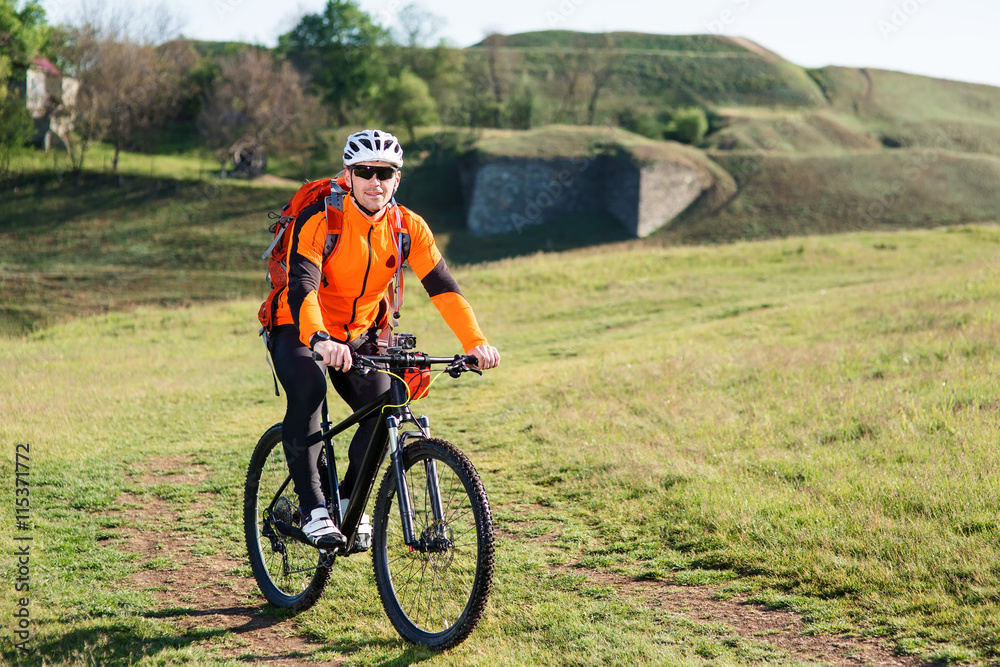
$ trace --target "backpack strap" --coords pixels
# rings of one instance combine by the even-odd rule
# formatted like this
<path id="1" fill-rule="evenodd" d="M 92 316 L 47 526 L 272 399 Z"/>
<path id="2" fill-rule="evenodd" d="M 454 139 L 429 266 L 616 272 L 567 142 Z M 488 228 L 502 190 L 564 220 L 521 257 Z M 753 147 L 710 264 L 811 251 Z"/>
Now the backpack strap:
<path id="1" fill-rule="evenodd" d="M 343 227 L 343 219 L 344 199 L 349 192 L 339 184 L 342 173 L 330 180 L 330 194 L 325 199 L 325 212 L 327 224 L 327 236 L 322 259 L 323 265 L 331 257 L 335 250 Z M 330 217 L 330 208 L 337 211 L 342 215 Z M 324 273 L 322 277 L 323 285 L 327 287 L 328 283 Z"/>
<path id="2" fill-rule="evenodd" d="M 398 326 L 403 296 L 403 275 L 402 271 L 403 263 L 407 261 L 410 250 L 411 240 L 399 206 L 393 197 L 390 204 L 393 208 L 395 216 L 395 242 L 397 254 L 394 297 L 392 301 L 391 323 L 393 327 Z"/>

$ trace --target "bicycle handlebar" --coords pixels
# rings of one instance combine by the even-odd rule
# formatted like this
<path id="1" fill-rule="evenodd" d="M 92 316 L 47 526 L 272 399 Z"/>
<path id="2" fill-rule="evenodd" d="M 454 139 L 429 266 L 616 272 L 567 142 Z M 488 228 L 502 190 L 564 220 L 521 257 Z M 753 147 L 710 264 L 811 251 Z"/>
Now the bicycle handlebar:
<path id="1" fill-rule="evenodd" d="M 416 367 L 429 367 L 433 365 L 449 365 L 443 370 L 453 377 L 458 378 L 462 373 L 470 371 L 482 376 L 482 372 L 478 367 L 478 359 L 472 355 L 455 355 L 451 357 L 437 357 L 418 352 L 404 352 L 400 351 L 384 355 L 360 355 L 352 352 L 352 365 L 360 373 L 364 374 L 371 370 L 378 370 L 378 364 L 385 364 L 389 370 Z M 316 361 L 322 361 L 322 355 L 314 351 L 311 357 Z"/>

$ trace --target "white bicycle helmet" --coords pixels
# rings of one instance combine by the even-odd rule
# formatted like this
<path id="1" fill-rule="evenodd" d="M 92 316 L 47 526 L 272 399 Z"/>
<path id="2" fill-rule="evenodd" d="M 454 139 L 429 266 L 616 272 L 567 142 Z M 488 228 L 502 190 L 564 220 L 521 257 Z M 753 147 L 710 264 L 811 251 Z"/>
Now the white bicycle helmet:
<path id="1" fill-rule="evenodd" d="M 397 139 L 390 133 L 378 130 L 366 130 L 350 135 L 345 145 L 343 158 L 345 168 L 363 162 L 385 162 L 399 168 L 403 167 L 403 151 Z"/>

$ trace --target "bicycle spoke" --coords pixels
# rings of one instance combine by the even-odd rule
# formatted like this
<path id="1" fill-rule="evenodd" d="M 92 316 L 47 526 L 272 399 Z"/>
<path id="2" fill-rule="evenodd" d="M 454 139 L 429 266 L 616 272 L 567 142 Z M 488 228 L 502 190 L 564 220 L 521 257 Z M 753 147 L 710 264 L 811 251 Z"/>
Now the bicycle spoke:
<path id="1" fill-rule="evenodd" d="M 399 525 L 398 497 L 384 495 L 385 487 L 395 488 L 390 475 L 386 477 L 376 510 L 376 532 L 384 537 L 383 547 L 373 551 L 376 579 L 384 606 L 395 627 L 408 639 L 440 648 L 450 646 L 462 640 L 478 622 L 490 590 L 493 564 L 492 526 L 487 500 L 473 469 L 461 453 L 442 441 L 422 440 L 406 448 L 404 461 L 407 484 L 411 498 L 415 536 L 425 549 L 411 550 L 404 544 Z M 433 514 L 432 486 L 427 478 L 428 469 L 436 471 L 443 517 L 438 521 Z M 425 466 L 426 459 L 435 459 L 437 466 Z"/>
<path id="2" fill-rule="evenodd" d="M 277 606 L 304 609 L 315 603 L 329 578 L 329 567 L 322 564 L 318 551 L 280 533 L 274 524 L 268 525 L 271 511 L 286 524 L 294 521 L 298 501 L 290 485 L 286 483 L 288 470 L 281 441 L 280 425 L 265 433 L 254 452 L 248 472 L 244 500 L 244 522 L 248 552 L 254 575 L 262 592 L 269 601 Z M 266 526 L 268 535 L 263 534 Z"/>

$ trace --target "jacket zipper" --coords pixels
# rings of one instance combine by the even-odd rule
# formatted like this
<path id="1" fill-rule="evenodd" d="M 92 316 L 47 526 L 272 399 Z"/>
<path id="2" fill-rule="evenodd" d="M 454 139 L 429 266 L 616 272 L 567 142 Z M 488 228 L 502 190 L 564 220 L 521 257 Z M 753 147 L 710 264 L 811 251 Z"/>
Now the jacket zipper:
<path id="1" fill-rule="evenodd" d="M 354 323 L 356 316 L 356 309 L 358 301 L 365 293 L 372 262 L 372 248 L 371 239 L 374 226 L 369 227 L 367 242 L 368 244 L 368 257 L 366 269 L 360 293 L 355 299 L 352 304 L 352 312 L 350 320 L 345 326 L 345 332 L 349 341 L 349 326 Z"/>

